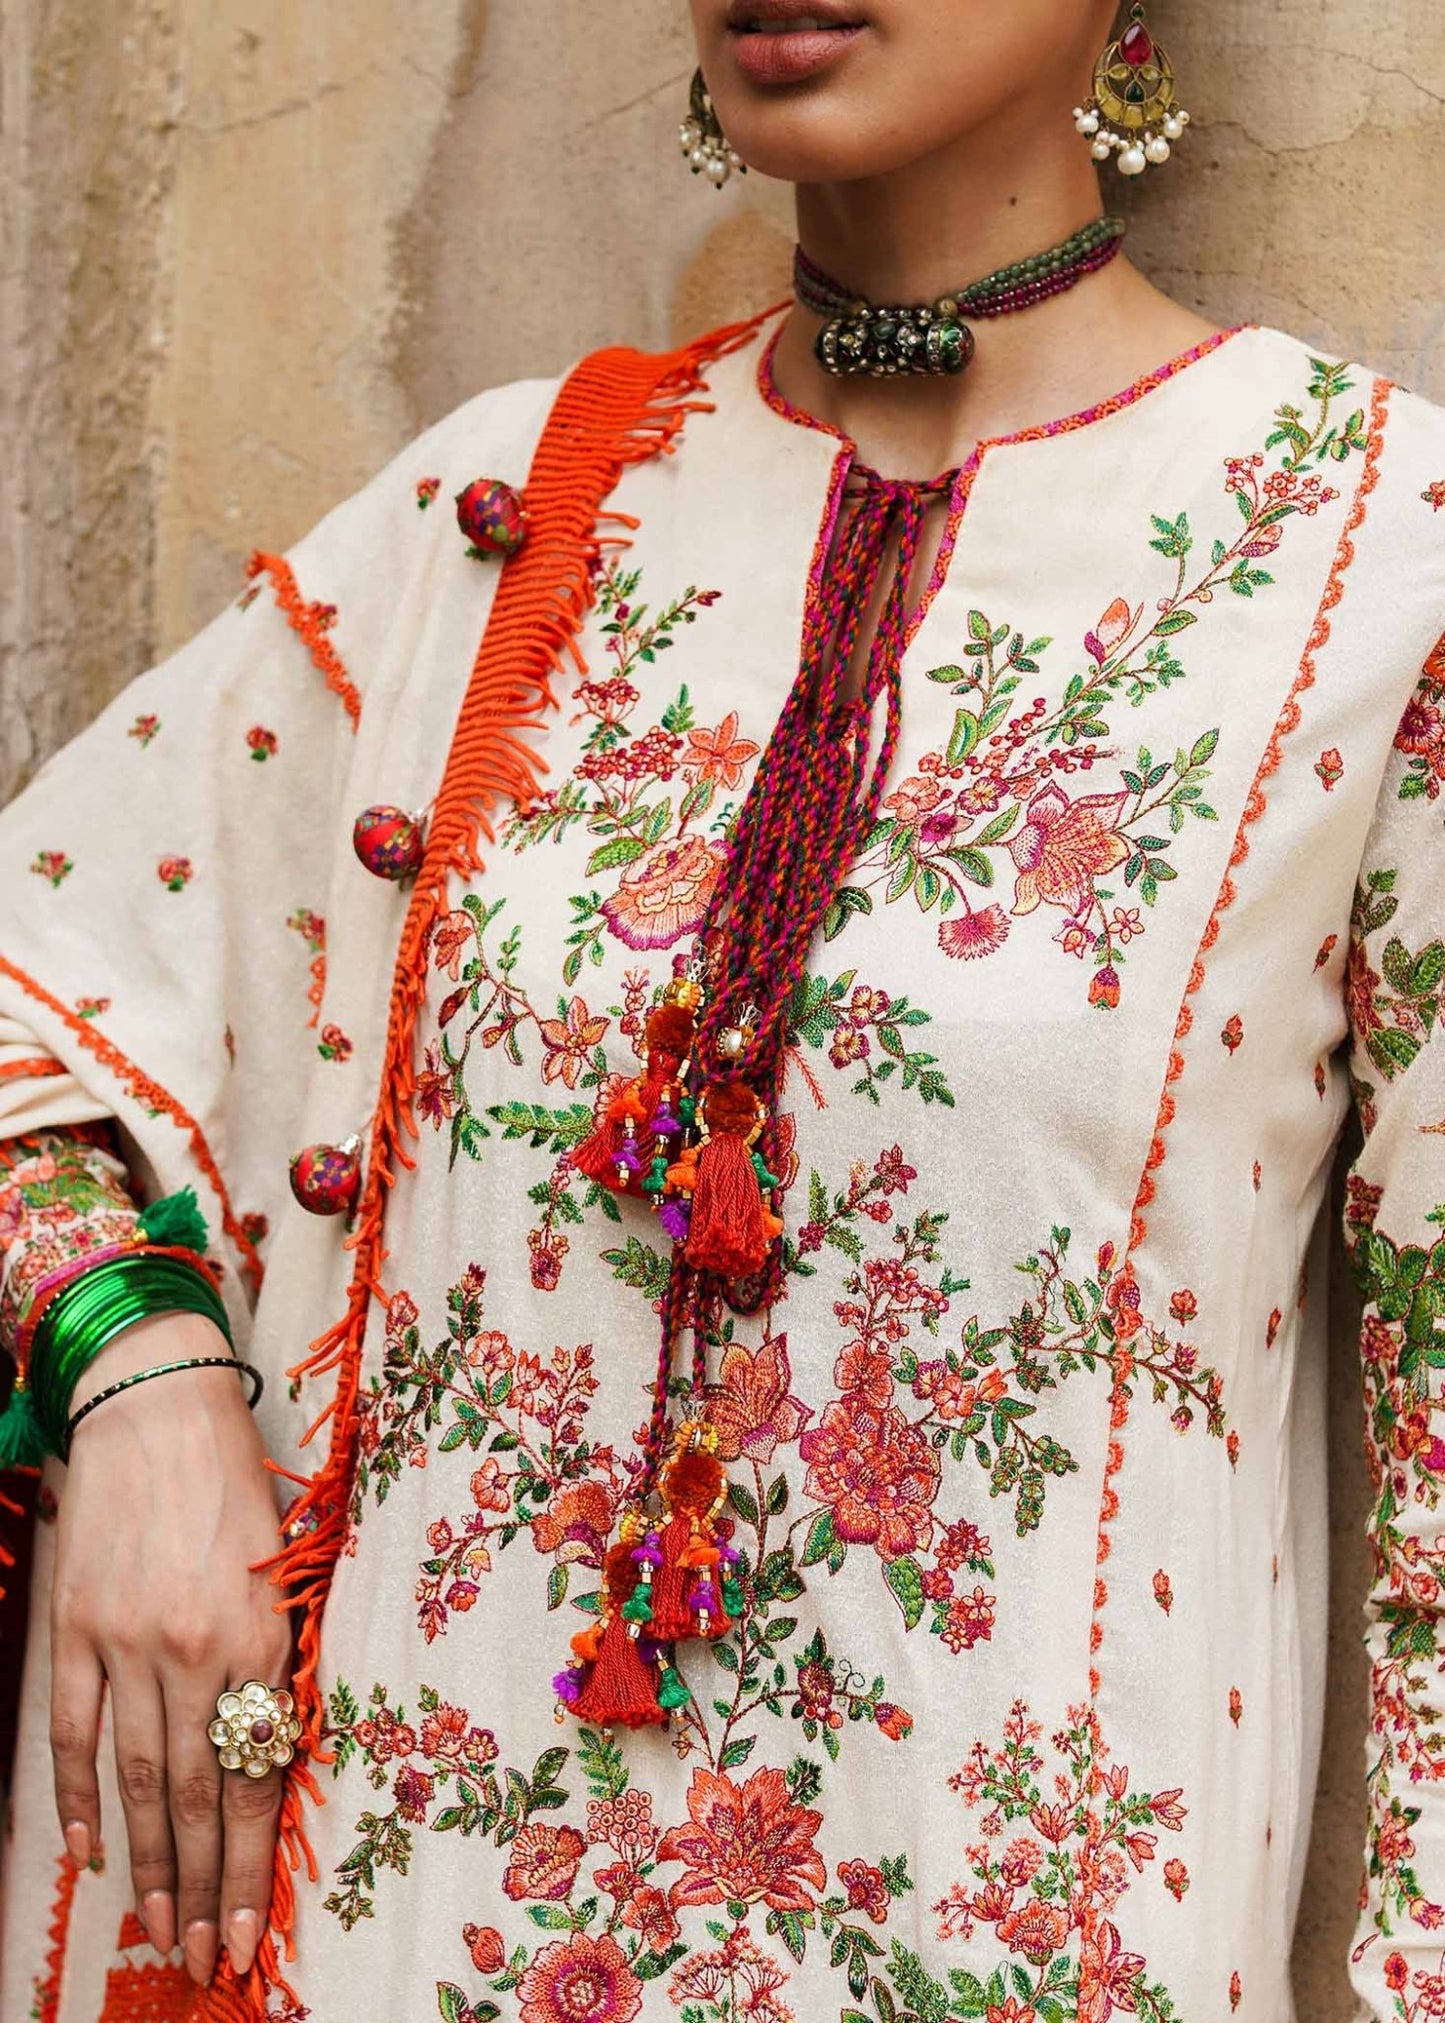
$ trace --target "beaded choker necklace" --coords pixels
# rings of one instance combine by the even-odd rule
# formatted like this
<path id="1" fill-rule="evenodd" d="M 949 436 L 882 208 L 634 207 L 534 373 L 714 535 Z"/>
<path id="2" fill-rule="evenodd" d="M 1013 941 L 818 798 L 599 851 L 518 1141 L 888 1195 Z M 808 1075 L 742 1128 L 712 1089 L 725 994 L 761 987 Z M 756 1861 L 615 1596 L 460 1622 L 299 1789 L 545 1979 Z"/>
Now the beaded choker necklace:
<path id="1" fill-rule="evenodd" d="M 966 317 L 994 317 L 1022 309 L 1069 289 L 1117 255 L 1126 229 L 1125 219 L 1104 215 L 1085 226 L 1057 246 L 1015 262 L 929 304 L 884 307 L 872 304 L 829 277 L 798 246 L 794 256 L 794 289 L 801 305 L 827 320 L 815 341 L 816 356 L 824 369 L 835 376 L 956 375 L 967 369 L 976 345 Z"/>

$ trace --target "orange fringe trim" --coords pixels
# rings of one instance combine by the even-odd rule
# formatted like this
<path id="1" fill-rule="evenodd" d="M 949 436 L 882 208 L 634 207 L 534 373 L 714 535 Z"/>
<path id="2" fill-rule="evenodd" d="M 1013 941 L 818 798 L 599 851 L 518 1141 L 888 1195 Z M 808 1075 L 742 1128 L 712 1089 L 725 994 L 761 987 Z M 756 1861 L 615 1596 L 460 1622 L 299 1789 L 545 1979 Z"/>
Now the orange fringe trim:
<path id="1" fill-rule="evenodd" d="M 580 362 L 561 388 L 536 449 L 525 489 L 529 528 L 526 545 L 505 565 L 457 720 L 429 829 L 425 858 L 412 890 L 395 963 L 379 1092 L 355 1233 L 348 1240 L 356 1254 L 346 1311 L 290 1373 L 295 1381 L 335 1372 L 335 1393 L 305 1437 L 330 1426 L 327 1456 L 289 1513 L 286 1542 L 270 1569 L 299 1616 L 292 1687 L 307 1755 L 321 1762 L 324 1705 L 317 1678 L 321 1617 L 344 1534 L 355 1455 L 360 1364 L 370 1300 L 383 1297 L 385 1206 L 399 1166 L 413 1166 L 402 1139 L 419 1135 L 415 1112 L 415 1026 L 426 992 L 426 954 L 433 925 L 448 909 L 448 879 L 481 871 L 480 840 L 494 841 L 493 817 L 502 801 L 525 804 L 535 797 L 547 763 L 530 738 L 557 704 L 550 678 L 570 660 L 584 667 L 576 637 L 595 596 L 593 572 L 604 547 L 626 545 L 622 534 L 600 534 L 601 526 L 633 528 L 631 518 L 602 510 L 625 468 L 672 450 L 689 414 L 711 408 L 699 395 L 706 366 L 746 343 L 764 319 L 760 317 L 718 330 L 671 354 L 646 355 L 622 347 L 601 351 Z M 318 1872 L 302 1826 L 301 1788 L 319 1801 L 320 1792 L 299 1757 L 287 1775 L 270 1926 L 250 1975 L 238 1982 L 224 1960 L 195 2012 L 202 2023 L 265 2023 L 268 1987 L 282 1988 L 278 1938 L 288 1961 L 294 1958 L 294 1873 L 304 1859 L 313 1882 Z M 315 1525 L 296 1536 L 297 1519 Z"/>
<path id="2" fill-rule="evenodd" d="M 361 697 L 329 639 L 321 614 L 328 607 L 303 603 L 293 571 L 283 558 L 258 551 L 250 559 L 246 573 L 251 580 L 264 573 L 270 577 L 278 605 L 293 630 L 307 646 L 313 663 L 326 678 L 328 687 L 341 698 L 355 730 L 361 715 Z"/>
<path id="3" fill-rule="evenodd" d="M 150 1078 L 98 1030 L 93 1021 L 80 1018 L 40 983 L 0 954 L 0 974 L 15 980 L 28 995 L 58 1017 L 86 1051 L 122 1082 L 128 1096 L 169 1116 L 178 1128 L 187 1132 L 191 1153 L 216 1195 L 221 1211 L 223 1228 L 243 1259 L 242 1271 L 259 1292 L 264 1268 L 256 1247 L 236 1217 L 222 1175 L 196 1118 L 161 1085 Z"/>

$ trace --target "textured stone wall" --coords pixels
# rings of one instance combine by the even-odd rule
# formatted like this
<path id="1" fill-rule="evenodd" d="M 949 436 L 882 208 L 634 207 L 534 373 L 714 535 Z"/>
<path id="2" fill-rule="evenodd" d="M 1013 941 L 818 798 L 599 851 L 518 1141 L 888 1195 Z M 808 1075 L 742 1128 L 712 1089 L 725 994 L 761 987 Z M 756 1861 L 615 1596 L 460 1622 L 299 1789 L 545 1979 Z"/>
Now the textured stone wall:
<path id="1" fill-rule="evenodd" d="M 196 628 L 233 593 L 252 545 L 283 546 L 425 424 L 487 382 L 558 369 L 582 348 L 612 338 L 656 344 L 782 295 L 790 242 L 786 193 L 750 178 L 721 197 L 687 177 L 672 152 L 691 59 L 679 0 L 191 0 L 8 0 L 0 16 L 0 441 L 0 796 L 134 673 Z M 1273 322 L 1445 400 L 1445 257 L 1439 234 L 1439 164 L 1445 151 L 1445 16 L 1434 0 L 1161 0 L 1154 9 L 1197 122 L 1175 168 L 1136 193 L 1135 255 L 1168 289 L 1218 318 Z M 1312 2023 L 1344 2023 L 1350 2012 L 1343 1965 L 1361 1844 L 1364 1675 L 1358 1632 L 1364 1498 L 1349 1292 L 1339 1285 L 1333 1428 L 1335 1686 L 1296 1962 L 1300 2013 Z"/>

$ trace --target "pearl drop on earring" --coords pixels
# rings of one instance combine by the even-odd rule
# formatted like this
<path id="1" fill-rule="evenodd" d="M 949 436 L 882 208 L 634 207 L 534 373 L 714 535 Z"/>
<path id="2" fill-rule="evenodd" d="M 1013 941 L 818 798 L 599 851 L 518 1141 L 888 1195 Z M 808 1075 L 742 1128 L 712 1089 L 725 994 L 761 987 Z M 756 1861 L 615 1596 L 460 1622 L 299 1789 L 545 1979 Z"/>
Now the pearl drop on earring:
<path id="1" fill-rule="evenodd" d="M 1144 151 L 1148 162 L 1155 164 L 1162 164 L 1170 158 L 1171 150 L 1169 142 L 1166 138 L 1156 136 L 1147 140 Z"/>
<path id="2" fill-rule="evenodd" d="M 1112 150 L 1108 138 L 1101 137 L 1094 140 L 1091 147 L 1091 156 L 1098 161 L 1107 161 Z"/>
<path id="3" fill-rule="evenodd" d="M 1144 150 L 1135 143 L 1124 149 L 1119 156 L 1117 165 L 1120 172 L 1127 176 L 1135 176 L 1143 173 L 1147 165 L 1147 157 Z"/>

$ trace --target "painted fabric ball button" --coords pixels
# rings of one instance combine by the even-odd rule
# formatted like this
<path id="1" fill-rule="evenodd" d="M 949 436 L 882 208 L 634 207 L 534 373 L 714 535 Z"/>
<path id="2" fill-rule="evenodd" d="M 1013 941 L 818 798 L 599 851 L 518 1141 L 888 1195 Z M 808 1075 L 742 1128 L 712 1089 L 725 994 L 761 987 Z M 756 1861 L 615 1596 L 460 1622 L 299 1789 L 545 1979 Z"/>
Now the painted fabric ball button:
<path id="1" fill-rule="evenodd" d="M 290 1182 L 293 1195 L 301 1207 L 310 1213 L 325 1216 L 345 1214 L 354 1207 L 360 1192 L 361 1168 L 358 1139 L 352 1137 L 340 1145 L 316 1144 L 303 1148 L 290 1161 Z"/>
<path id="2" fill-rule="evenodd" d="M 523 500 L 517 491 L 500 480 L 482 477 L 476 480 L 456 496 L 458 525 L 469 543 L 469 553 L 482 560 L 492 555 L 508 558 L 519 550 L 526 537 L 527 517 Z"/>
<path id="3" fill-rule="evenodd" d="M 355 819 L 353 841 L 357 857 L 368 871 L 381 879 L 397 882 L 415 875 L 422 863 L 425 850 L 425 825 L 422 818 L 392 804 L 377 804 L 366 809 Z"/>

